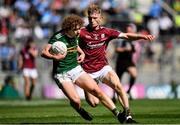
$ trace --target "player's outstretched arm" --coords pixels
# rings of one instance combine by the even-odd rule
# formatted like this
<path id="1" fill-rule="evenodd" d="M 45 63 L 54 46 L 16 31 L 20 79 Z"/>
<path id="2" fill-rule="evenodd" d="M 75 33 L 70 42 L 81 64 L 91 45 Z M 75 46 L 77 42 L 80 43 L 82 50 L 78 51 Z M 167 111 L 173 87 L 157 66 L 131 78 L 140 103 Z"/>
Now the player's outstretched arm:
<path id="1" fill-rule="evenodd" d="M 145 39 L 143 40 L 153 41 L 155 38 L 155 36 L 151 35 L 145 35 L 133 33 L 120 33 L 119 38 L 123 39 L 134 40 Z"/>

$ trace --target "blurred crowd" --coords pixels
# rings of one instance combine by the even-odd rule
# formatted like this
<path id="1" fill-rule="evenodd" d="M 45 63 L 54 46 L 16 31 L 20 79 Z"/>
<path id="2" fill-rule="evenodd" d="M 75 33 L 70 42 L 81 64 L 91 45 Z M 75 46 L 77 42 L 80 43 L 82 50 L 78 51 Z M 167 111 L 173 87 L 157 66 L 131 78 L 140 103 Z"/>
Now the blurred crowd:
<path id="1" fill-rule="evenodd" d="M 97 3 L 102 8 L 104 17 L 104 24 L 109 26 L 123 31 L 124 29 L 123 24 L 131 22 L 137 25 L 137 28 L 140 33 L 152 34 L 157 37 L 157 41 L 161 43 L 165 50 L 172 49 L 172 36 L 175 35 L 177 36 L 180 31 L 180 0 L 1 0 L 0 3 L 0 71 L 2 72 L 9 71 L 13 72 L 17 72 L 18 68 L 17 63 L 17 56 L 21 47 L 25 44 L 25 42 L 29 37 L 33 37 L 38 45 L 41 46 L 42 41 L 46 41 L 54 32 L 60 29 L 60 25 L 62 20 L 66 15 L 74 13 L 84 17 L 85 25 L 87 20 L 86 13 L 86 9 L 89 4 L 93 3 Z M 145 52 L 148 57 L 146 58 L 151 58 L 154 53 L 150 43 L 150 46 L 147 46 Z"/>
<path id="2" fill-rule="evenodd" d="M 145 0 L 147 1 L 139 0 L 1 0 L 0 5 L 0 52 L 1 66 L 1 70 L 6 70 L 7 68 L 12 71 L 16 70 L 16 63 L 15 59 L 17 50 L 16 43 L 23 43 L 27 37 L 31 37 L 35 38 L 40 41 L 47 38 L 54 32 L 61 28 L 59 26 L 64 16 L 68 14 L 73 13 L 80 15 L 84 18 L 86 23 L 86 15 L 85 11 L 88 5 L 93 2 L 99 4 L 104 11 L 104 24 L 112 26 L 114 24 L 116 25 L 113 27 L 123 30 L 123 22 L 134 22 L 139 28 L 144 29 L 148 32 L 158 37 L 161 35 L 168 35 L 178 33 L 180 26 L 179 16 L 180 10 L 180 0 Z M 122 25 L 118 25 L 117 23 L 122 24 Z"/>

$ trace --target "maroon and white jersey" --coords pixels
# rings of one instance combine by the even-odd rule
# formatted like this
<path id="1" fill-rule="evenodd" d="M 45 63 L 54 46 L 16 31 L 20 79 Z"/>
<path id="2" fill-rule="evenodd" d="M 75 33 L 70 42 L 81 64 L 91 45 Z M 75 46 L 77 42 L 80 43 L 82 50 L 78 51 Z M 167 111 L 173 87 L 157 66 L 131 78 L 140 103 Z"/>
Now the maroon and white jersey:
<path id="1" fill-rule="evenodd" d="M 110 40 L 117 38 L 119 36 L 120 32 L 116 30 L 104 27 L 99 27 L 101 28 L 97 30 L 93 30 L 93 32 L 88 26 L 83 28 L 82 27 L 80 34 L 80 40 L 79 44 L 81 48 L 84 52 L 86 56 L 85 55 L 85 60 L 83 61 L 82 66 L 85 71 L 89 73 L 92 73 L 101 70 L 104 66 L 108 64 L 108 62 L 106 56 L 106 49 L 108 44 Z"/>
<path id="2" fill-rule="evenodd" d="M 21 56 L 22 54 L 23 62 L 23 68 L 30 68 L 31 69 L 36 68 L 35 62 L 35 58 L 29 53 L 27 48 L 23 48 L 20 52 Z"/>

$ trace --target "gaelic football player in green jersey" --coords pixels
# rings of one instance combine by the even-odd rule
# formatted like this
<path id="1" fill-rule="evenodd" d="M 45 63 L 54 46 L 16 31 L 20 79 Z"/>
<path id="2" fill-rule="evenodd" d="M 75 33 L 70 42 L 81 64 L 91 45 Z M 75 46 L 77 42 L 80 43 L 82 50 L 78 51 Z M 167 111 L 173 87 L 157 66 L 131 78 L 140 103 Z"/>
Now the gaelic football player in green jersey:
<path id="1" fill-rule="evenodd" d="M 75 15 L 70 15 L 65 18 L 62 23 L 61 30 L 53 35 L 50 39 L 48 43 L 46 44 L 42 50 L 41 55 L 42 57 L 53 60 L 53 75 L 56 82 L 59 87 L 67 97 L 69 99 L 70 103 L 70 104 L 82 117 L 87 120 L 92 120 L 92 116 L 86 111 L 81 107 L 81 103 L 80 98 L 78 94 L 75 89 L 73 84 L 75 84 L 87 91 L 98 98 L 102 103 L 105 107 L 106 107 L 118 118 L 119 111 L 116 108 L 116 107 L 110 98 L 105 94 L 102 91 L 98 86 L 96 82 L 85 72 L 79 64 L 80 63 L 84 60 L 85 56 L 84 52 L 79 48 L 78 43 L 78 37 L 80 30 L 80 29 L 83 25 L 83 21 L 79 16 Z M 50 52 L 51 47 L 54 42 L 56 42 L 57 41 L 61 41 L 65 43 L 67 47 L 67 53 L 63 54 L 64 55 L 58 54 L 54 54 Z"/>

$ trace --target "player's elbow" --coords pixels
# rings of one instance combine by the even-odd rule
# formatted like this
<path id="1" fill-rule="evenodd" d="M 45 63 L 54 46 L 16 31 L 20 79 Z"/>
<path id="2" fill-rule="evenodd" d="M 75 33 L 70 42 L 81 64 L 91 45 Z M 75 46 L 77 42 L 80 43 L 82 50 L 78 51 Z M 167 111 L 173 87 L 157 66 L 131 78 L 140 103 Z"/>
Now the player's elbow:
<path id="1" fill-rule="evenodd" d="M 44 55 L 44 50 L 42 50 L 40 54 L 41 57 L 45 56 Z"/>

